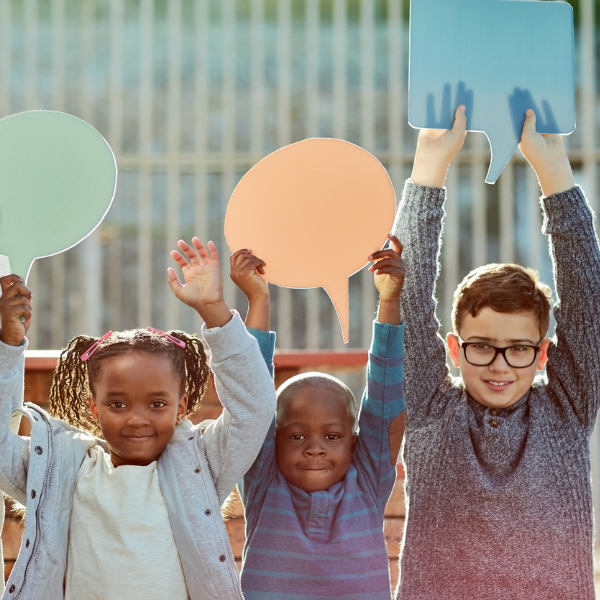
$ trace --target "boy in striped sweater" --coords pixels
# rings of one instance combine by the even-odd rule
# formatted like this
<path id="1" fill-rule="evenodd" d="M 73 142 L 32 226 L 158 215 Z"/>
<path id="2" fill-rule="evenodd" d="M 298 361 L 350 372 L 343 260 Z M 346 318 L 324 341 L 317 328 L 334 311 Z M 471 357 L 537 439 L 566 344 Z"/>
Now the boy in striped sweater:
<path id="1" fill-rule="evenodd" d="M 393 247 L 375 253 L 369 257 L 380 299 L 367 368 L 367 382 L 359 417 L 353 393 L 338 379 L 322 373 L 305 373 L 288 380 L 277 391 L 277 411 L 258 458 L 239 485 L 246 513 L 246 542 L 242 572 L 242 589 L 247 600 L 312 600 L 337 597 L 349 600 L 391 600 L 387 553 L 383 533 L 384 509 L 395 482 L 396 462 L 404 431 L 403 358 L 404 325 L 400 323 L 399 300 L 405 274 L 399 241 L 390 235 Z M 269 293 L 267 283 L 260 277 L 265 263 L 245 249 L 231 257 L 231 276 L 250 301 L 246 326 L 257 339 L 267 363 L 272 371 L 275 334 L 269 331 Z"/>

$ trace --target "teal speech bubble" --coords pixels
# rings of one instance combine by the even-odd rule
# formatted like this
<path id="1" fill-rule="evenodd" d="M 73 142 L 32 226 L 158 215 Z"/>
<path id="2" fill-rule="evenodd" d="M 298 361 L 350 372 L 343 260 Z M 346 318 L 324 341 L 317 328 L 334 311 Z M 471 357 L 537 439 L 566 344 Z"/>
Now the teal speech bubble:
<path id="1" fill-rule="evenodd" d="M 0 275 L 15 273 L 27 279 L 33 262 L 37 258 L 51 256 L 69 249 L 87 237 L 101 222 L 110 207 L 116 190 L 117 168 L 114 155 L 106 140 L 89 124 L 67 113 L 40 110 L 19 113 L 0 119 L 0 254 L 4 255 Z"/>
<path id="2" fill-rule="evenodd" d="M 527 108 L 536 110 L 537 132 L 569 134 L 575 129 L 574 58 L 573 41 L 573 10 L 568 3 L 524 0 L 411 0 L 409 88 L 409 122 L 412 127 L 448 129 L 452 127 L 456 108 L 461 104 L 466 105 L 467 130 L 485 132 L 491 145 L 492 159 L 486 179 L 486 183 L 495 183 L 519 143 Z"/>

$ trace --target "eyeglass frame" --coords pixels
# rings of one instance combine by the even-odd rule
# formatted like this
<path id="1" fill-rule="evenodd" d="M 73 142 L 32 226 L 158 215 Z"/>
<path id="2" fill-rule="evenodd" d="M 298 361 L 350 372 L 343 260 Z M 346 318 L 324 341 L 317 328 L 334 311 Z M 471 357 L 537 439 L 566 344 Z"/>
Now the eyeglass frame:
<path id="1" fill-rule="evenodd" d="M 509 367 L 518 369 L 531 367 L 534 364 L 539 352 L 541 348 L 541 341 L 538 345 L 524 344 L 516 344 L 506 347 L 497 347 L 485 342 L 464 342 L 461 337 L 457 335 L 457 338 L 459 342 L 459 346 L 463 349 L 465 360 L 470 364 L 474 366 L 483 367 L 493 364 L 499 354 L 502 354 L 504 360 Z M 535 350 L 534 357 L 531 363 L 525 366 L 515 366 L 511 365 L 506 356 L 506 351 L 511 348 L 518 347 L 518 346 L 532 348 Z M 482 365 L 473 363 L 467 359 L 466 348 L 471 345 L 484 345 L 494 349 L 495 353 L 494 356 L 490 362 Z"/>

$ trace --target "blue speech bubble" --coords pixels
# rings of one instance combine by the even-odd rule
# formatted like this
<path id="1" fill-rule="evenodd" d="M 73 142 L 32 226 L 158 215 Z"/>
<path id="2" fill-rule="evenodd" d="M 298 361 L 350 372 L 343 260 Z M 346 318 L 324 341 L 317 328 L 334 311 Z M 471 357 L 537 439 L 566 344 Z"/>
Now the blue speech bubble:
<path id="1" fill-rule="evenodd" d="M 568 3 L 526 0 L 412 0 L 410 27 L 409 102 L 409 123 L 413 128 L 452 128 L 456 108 L 461 104 L 466 105 L 467 130 L 485 132 L 491 145 L 492 158 L 486 178 L 486 183 L 494 183 L 518 146 L 527 108 L 536 110 L 538 132 L 569 134 L 575 129 L 573 11 Z"/>

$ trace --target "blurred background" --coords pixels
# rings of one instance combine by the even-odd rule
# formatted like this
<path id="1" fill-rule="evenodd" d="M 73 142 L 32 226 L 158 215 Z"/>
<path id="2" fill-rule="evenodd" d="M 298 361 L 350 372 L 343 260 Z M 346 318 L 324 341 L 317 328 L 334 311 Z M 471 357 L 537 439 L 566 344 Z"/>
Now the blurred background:
<path id="1" fill-rule="evenodd" d="M 407 92 L 409 0 L 0 0 L 0 117 L 33 108 L 65 111 L 88 121 L 104 135 L 115 152 L 119 172 L 117 195 L 105 221 L 87 240 L 64 254 L 35 261 L 29 282 L 35 297 L 34 319 L 29 334 L 31 349 L 58 349 L 76 334 L 102 335 L 105 331 L 147 326 L 198 331 L 201 323 L 193 311 L 176 300 L 165 281 L 170 252 L 179 238 L 213 239 L 222 252 L 226 300 L 245 314 L 245 301 L 228 277 L 228 251 L 223 235 L 224 214 L 232 190 L 246 171 L 269 152 L 307 137 L 338 137 L 354 142 L 376 155 L 389 172 L 398 197 L 411 170 L 417 132 L 407 124 Z M 516 262 L 539 269 L 543 280 L 551 284 L 552 276 L 546 242 L 540 232 L 539 188 L 531 170 L 518 150 L 494 187 L 483 183 L 491 154 L 484 134 L 471 134 L 449 173 L 447 215 L 438 294 L 438 317 L 448 331 L 452 292 L 469 269 L 487 262 Z M 354 360 L 322 362 L 359 392 L 365 375 L 356 351 L 368 347 L 376 301 L 372 275 L 363 270 L 350 278 L 350 344 L 345 348 L 335 312 L 324 290 L 294 290 L 272 287 L 273 328 L 277 330 L 280 351 L 333 351 L 355 356 Z M 576 180 L 583 185 L 594 207 L 598 208 L 600 105 L 596 91 L 600 77 L 600 0 L 574 0 L 577 129 L 566 140 Z M 594 472 L 600 474 L 598 438 L 593 439 Z M 332 248 L 331 257 L 344 248 Z"/>

